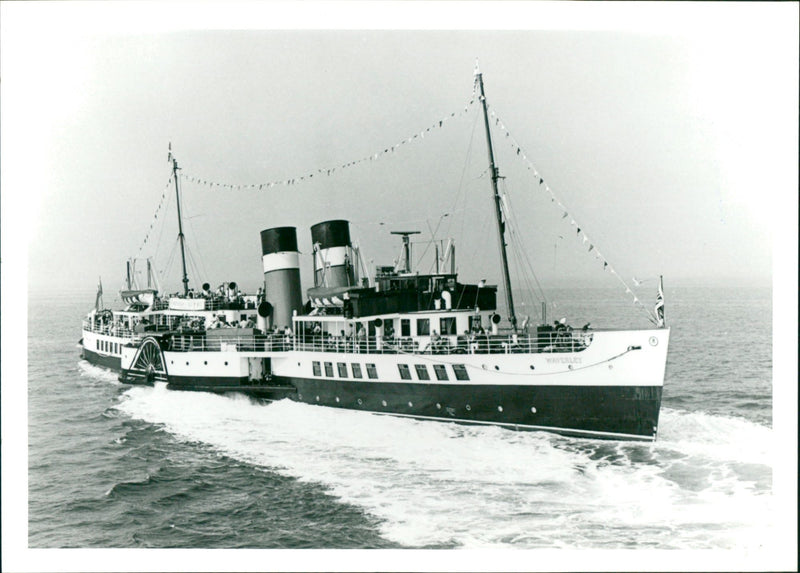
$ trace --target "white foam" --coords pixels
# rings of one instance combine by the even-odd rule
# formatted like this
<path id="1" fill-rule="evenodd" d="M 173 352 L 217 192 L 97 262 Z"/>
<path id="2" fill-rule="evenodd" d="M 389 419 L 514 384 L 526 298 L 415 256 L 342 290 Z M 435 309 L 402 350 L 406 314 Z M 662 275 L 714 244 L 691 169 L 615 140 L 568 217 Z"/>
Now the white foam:
<path id="1" fill-rule="evenodd" d="M 92 379 L 105 382 L 119 383 L 117 373 L 105 368 L 99 367 L 81 359 L 77 364 L 80 376 L 92 378 Z"/>
<path id="2" fill-rule="evenodd" d="M 180 439 L 206 443 L 227 455 L 306 481 L 325 484 L 333 495 L 380 518 L 383 536 L 405 545 L 455 544 L 466 547 L 622 547 L 639 544 L 658 547 L 759 547 L 771 517 L 768 491 L 738 477 L 731 464 L 740 463 L 729 448 L 723 456 L 706 455 L 715 444 L 729 445 L 731 427 L 748 434 L 738 420 L 723 418 L 715 429 L 715 417 L 688 414 L 670 412 L 661 423 L 666 444 L 645 445 L 565 439 L 542 433 L 513 432 L 493 427 L 471 427 L 380 416 L 293 403 L 287 400 L 268 405 L 257 404 L 246 398 L 170 391 L 161 386 L 130 388 L 118 408 L 132 416 L 162 425 Z M 701 441 L 694 443 L 677 428 L 682 424 L 693 429 Z M 748 463 L 759 457 L 746 452 Z M 669 429 L 672 419 L 680 423 Z"/>

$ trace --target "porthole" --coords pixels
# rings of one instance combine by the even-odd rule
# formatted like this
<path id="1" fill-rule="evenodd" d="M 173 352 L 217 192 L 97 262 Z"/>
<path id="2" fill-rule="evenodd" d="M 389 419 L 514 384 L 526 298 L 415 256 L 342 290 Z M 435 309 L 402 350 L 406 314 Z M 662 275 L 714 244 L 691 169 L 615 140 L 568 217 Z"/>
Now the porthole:
<path id="1" fill-rule="evenodd" d="M 530 368 L 531 370 L 535 370 L 534 364 L 533 366 L 531 363 Z"/>
<path id="2" fill-rule="evenodd" d="M 384 399 L 382 402 L 382 406 L 385 407 L 387 406 L 387 403 Z"/>
<path id="3" fill-rule="evenodd" d="M 531 407 L 531 412 L 535 414 L 537 411 L 535 407 Z"/>
<path id="4" fill-rule="evenodd" d="M 468 403 L 465 407 L 467 411 L 471 411 L 471 407 Z"/>
<path id="5" fill-rule="evenodd" d="M 186 363 L 187 367 L 189 364 L 188 360 Z"/>
<path id="6" fill-rule="evenodd" d="M 408 405 L 409 407 L 413 407 L 413 403 L 410 401 L 409 400 Z"/>
<path id="7" fill-rule="evenodd" d="M 300 361 L 299 363 L 298 361 L 297 366 L 300 367 L 301 365 Z"/>
<path id="8" fill-rule="evenodd" d="M 499 371 L 499 366 L 497 365 L 496 364 L 494 368 Z"/>
<path id="9" fill-rule="evenodd" d="M 204 361 L 204 365 L 207 365 L 209 363 L 206 361 Z"/>
<path id="10" fill-rule="evenodd" d="M 357 399 L 357 403 L 360 405 L 362 405 L 363 401 L 362 403 L 362 399 L 358 398 L 360 399 Z"/>
<path id="11" fill-rule="evenodd" d="M 224 365 L 227 366 L 228 364 L 227 360 L 226 362 L 225 360 Z"/>
<path id="12" fill-rule="evenodd" d="M 437 409 L 441 409 L 441 404 L 439 403 L 436 404 Z"/>
<path id="13" fill-rule="evenodd" d="M 340 402 L 340 398 L 337 396 L 335 399 L 335 400 L 338 404 Z"/>
<path id="14" fill-rule="evenodd" d="M 569 364 L 568 367 L 569 370 L 572 370 L 573 369 L 573 365 L 571 364 Z"/>
<path id="15" fill-rule="evenodd" d="M 654 336 L 653 336 L 649 338 L 649 344 L 652 346 L 657 346 L 659 341 L 658 342 L 658 338 Z"/>
<path id="16" fill-rule="evenodd" d="M 174 364 L 174 360 L 173 362 L 171 359 L 170 364 Z"/>
<path id="17" fill-rule="evenodd" d="M 503 412 L 503 408 L 502 406 L 498 406 L 497 408 L 499 412 Z"/>

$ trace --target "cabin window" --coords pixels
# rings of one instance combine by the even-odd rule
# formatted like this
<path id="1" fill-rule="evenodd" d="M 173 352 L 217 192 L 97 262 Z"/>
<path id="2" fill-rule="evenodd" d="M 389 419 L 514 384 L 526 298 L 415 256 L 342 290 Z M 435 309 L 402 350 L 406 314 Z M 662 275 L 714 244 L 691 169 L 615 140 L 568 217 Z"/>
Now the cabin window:
<path id="1" fill-rule="evenodd" d="M 469 325 L 470 331 L 477 331 L 481 328 L 482 324 L 480 315 L 474 315 L 469 317 Z"/>
<path id="2" fill-rule="evenodd" d="M 400 324 L 401 322 L 401 336 L 403 337 L 407 337 L 411 336 L 410 325 L 410 319 L 401 319 Z"/>
<path id="3" fill-rule="evenodd" d="M 360 364 L 354 363 L 351 364 L 352 374 L 353 378 L 363 378 L 362 372 Z"/>
<path id="4" fill-rule="evenodd" d="M 424 318 L 426 319 L 417 319 L 417 336 L 425 336 L 430 334 L 430 319 Z"/>
<path id="5" fill-rule="evenodd" d="M 337 363 L 339 377 L 342 378 L 347 378 L 348 376 L 348 372 L 346 363 Z"/>
<path id="6" fill-rule="evenodd" d="M 409 380 L 412 378 L 411 375 L 408 365 L 404 364 L 398 364 L 398 367 L 401 379 L 405 380 Z"/>
<path id="7" fill-rule="evenodd" d="M 320 362 L 316 361 L 312 361 L 313 372 L 314 376 L 320 376 L 322 375 Z"/>
<path id="8" fill-rule="evenodd" d="M 367 363 L 366 366 L 367 370 L 368 378 L 373 379 L 378 379 L 378 376 L 375 364 L 373 364 Z"/>
<path id="9" fill-rule="evenodd" d="M 420 364 L 416 364 L 415 367 L 416 373 L 419 380 L 430 380 L 430 376 L 428 371 L 426 365 Z"/>
<path id="10" fill-rule="evenodd" d="M 331 362 L 325 362 L 324 364 L 325 368 L 325 372 L 327 377 L 332 377 L 334 376 L 333 367 Z"/>
<path id="11" fill-rule="evenodd" d="M 445 366 L 441 364 L 437 364 L 433 365 L 437 380 L 449 380 L 448 376 L 447 371 Z"/>
<path id="12" fill-rule="evenodd" d="M 467 371 L 465 365 L 461 364 L 453 364 L 453 369 L 457 380 L 468 380 L 470 379 Z"/>
<path id="13" fill-rule="evenodd" d="M 441 317 L 440 320 L 440 334 L 445 335 L 453 335 L 457 334 L 456 327 L 456 317 Z"/>

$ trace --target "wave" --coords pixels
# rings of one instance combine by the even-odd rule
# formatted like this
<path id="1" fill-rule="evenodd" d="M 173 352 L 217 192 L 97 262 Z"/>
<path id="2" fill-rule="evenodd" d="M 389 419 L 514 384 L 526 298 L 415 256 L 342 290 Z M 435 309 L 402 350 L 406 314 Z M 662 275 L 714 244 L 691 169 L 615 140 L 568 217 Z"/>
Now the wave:
<path id="1" fill-rule="evenodd" d="M 756 547 L 768 541 L 772 512 L 768 442 L 771 430 L 742 419 L 664 409 L 658 442 L 646 444 L 571 439 L 540 432 L 514 432 L 495 427 L 475 427 L 381 416 L 282 401 L 262 406 L 245 397 L 176 392 L 157 386 L 128 388 L 118 408 L 130 416 L 155 423 L 180 440 L 204 444 L 233 459 L 276 471 L 304 482 L 322 483 L 331 494 L 379 518 L 382 536 L 404 546 L 625 548 L 631 545 L 662 548 Z"/>
<path id="2" fill-rule="evenodd" d="M 87 377 L 97 381 L 108 382 L 116 384 L 120 384 L 118 380 L 118 374 L 110 370 L 92 364 L 82 359 L 77 364 L 80 377 Z"/>

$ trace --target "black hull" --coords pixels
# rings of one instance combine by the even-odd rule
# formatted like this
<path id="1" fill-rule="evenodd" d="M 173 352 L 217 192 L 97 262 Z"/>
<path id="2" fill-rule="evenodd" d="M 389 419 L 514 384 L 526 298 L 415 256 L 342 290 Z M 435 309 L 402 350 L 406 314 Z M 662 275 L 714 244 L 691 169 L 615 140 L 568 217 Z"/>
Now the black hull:
<path id="1" fill-rule="evenodd" d="M 297 388 L 297 394 L 290 398 L 306 403 L 386 414 L 463 423 L 498 425 L 518 430 L 545 430 L 567 435 L 599 438 L 653 440 L 656 434 L 663 387 L 643 386 L 533 386 L 384 383 L 323 380 L 293 378 L 286 380 Z"/>
<path id="2" fill-rule="evenodd" d="M 90 350 L 86 348 L 82 348 L 81 357 L 93 365 L 105 368 L 117 372 L 121 372 L 121 361 L 120 357 L 103 355 Z"/>
<path id="3" fill-rule="evenodd" d="M 172 390 L 195 391 L 218 393 L 228 393 L 232 392 L 241 393 L 257 398 L 271 401 L 278 400 L 288 397 L 296 399 L 295 395 L 297 391 L 295 387 L 286 383 L 277 383 L 273 382 L 257 384 L 245 377 L 241 378 L 225 377 L 183 377 L 169 376 L 168 389 Z"/>
<path id="4" fill-rule="evenodd" d="M 544 430 L 564 435 L 608 439 L 653 440 L 656 435 L 662 392 L 662 386 L 545 386 L 473 385 L 409 383 L 394 383 L 274 377 L 268 385 L 256 385 L 244 378 L 180 377 L 169 376 L 168 388 L 176 390 L 206 391 L 218 393 L 237 392 L 268 400 L 287 398 L 304 403 L 390 415 L 459 423 L 496 425 L 516 430 Z"/>

